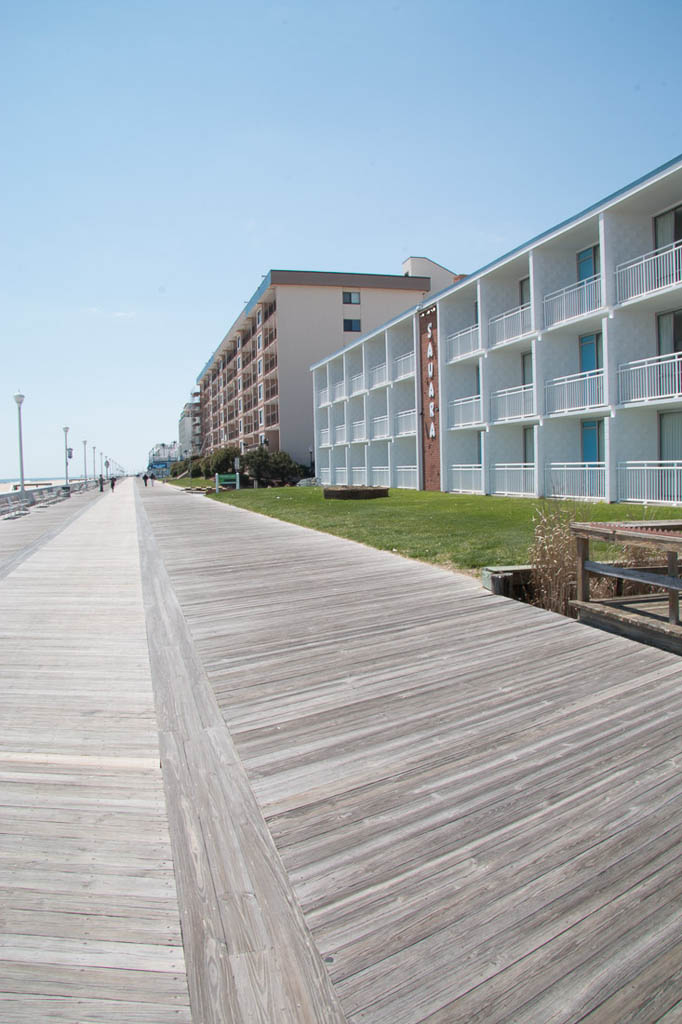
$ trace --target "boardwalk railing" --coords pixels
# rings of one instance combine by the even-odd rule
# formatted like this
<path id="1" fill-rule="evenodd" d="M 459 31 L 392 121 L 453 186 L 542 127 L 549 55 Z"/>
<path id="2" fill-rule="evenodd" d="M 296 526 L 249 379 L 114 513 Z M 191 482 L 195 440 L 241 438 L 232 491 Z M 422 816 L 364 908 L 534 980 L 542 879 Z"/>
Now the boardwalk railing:
<path id="1" fill-rule="evenodd" d="M 649 504 L 666 504 L 677 505 L 682 504 L 682 461 L 628 461 L 617 465 L 619 501 Z"/>
<path id="2" fill-rule="evenodd" d="M 629 299 L 649 294 L 682 282 L 682 241 L 674 245 L 659 249 L 620 264 L 616 269 L 617 293 L 617 302 L 624 302 Z"/>
<path id="3" fill-rule="evenodd" d="M 618 369 L 618 382 L 619 402 L 623 404 L 661 398 L 682 397 L 682 353 L 673 353 L 668 355 L 658 356 L 621 364 Z"/>
<path id="4" fill-rule="evenodd" d="M 605 498 L 605 463 L 551 463 L 546 466 L 545 473 L 545 492 L 548 497 L 557 497 L 583 499 L 588 500 Z"/>
<path id="5" fill-rule="evenodd" d="M 491 493 L 498 495 L 515 496 L 528 496 L 532 497 L 535 493 L 535 469 L 534 464 L 497 464 L 493 467 L 491 477 Z"/>
<path id="6" fill-rule="evenodd" d="M 451 401 L 448 405 L 448 427 L 451 429 L 477 424 L 482 422 L 482 408 L 480 395 L 478 395 Z"/>
<path id="7" fill-rule="evenodd" d="M 491 347 L 504 344 L 531 332 L 531 306 L 527 304 L 512 309 L 500 315 L 490 318 L 489 323 L 489 343 Z"/>
<path id="8" fill-rule="evenodd" d="M 545 387 L 545 411 L 547 415 L 558 413 L 592 408 L 604 405 L 604 369 L 600 369 L 554 379 L 546 382 Z"/>
<path id="9" fill-rule="evenodd" d="M 481 464 L 458 464 L 449 466 L 449 491 L 456 493 L 469 493 L 480 494 L 484 493 L 483 478 L 483 468 Z"/>
<path id="10" fill-rule="evenodd" d="M 530 384 L 498 391 L 492 394 L 490 400 L 491 421 L 496 422 L 523 418 L 535 415 L 535 403 L 534 386 Z"/>
<path id="11" fill-rule="evenodd" d="M 544 319 L 546 327 L 587 314 L 600 308 L 602 304 L 601 287 L 601 279 L 598 274 L 586 280 L 551 293 L 544 297 Z"/>
<path id="12" fill-rule="evenodd" d="M 478 323 L 446 336 L 446 360 L 450 362 L 477 351 L 481 350 L 480 329 Z"/>

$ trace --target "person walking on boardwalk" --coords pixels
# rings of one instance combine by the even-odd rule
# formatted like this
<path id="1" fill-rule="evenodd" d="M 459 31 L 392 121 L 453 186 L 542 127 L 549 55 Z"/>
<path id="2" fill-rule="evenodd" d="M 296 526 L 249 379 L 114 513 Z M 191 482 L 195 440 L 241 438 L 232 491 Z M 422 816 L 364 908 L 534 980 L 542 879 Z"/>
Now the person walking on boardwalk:
<path id="1" fill-rule="evenodd" d="M 154 486 L 154 483 L 156 478 L 154 473 L 153 472 L 150 474 L 150 478 L 152 487 Z"/>
<path id="2" fill-rule="evenodd" d="M 98 480 L 100 493 L 104 492 L 103 491 L 104 483 L 104 479 L 102 475 L 100 473 Z"/>
<path id="3" fill-rule="evenodd" d="M 117 478 L 113 475 L 110 479 L 110 483 L 111 491 L 113 492 L 115 488 L 116 480 Z"/>
<path id="4" fill-rule="evenodd" d="M 143 476 L 144 486 L 147 487 L 149 478 L 147 474 L 145 473 Z"/>

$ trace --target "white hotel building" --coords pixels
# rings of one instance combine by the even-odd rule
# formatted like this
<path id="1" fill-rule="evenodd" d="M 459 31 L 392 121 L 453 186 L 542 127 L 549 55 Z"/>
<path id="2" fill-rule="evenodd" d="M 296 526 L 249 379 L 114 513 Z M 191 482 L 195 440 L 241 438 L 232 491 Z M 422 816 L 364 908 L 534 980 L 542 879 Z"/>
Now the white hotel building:
<path id="1" fill-rule="evenodd" d="M 682 504 L 682 156 L 463 279 L 313 366 L 316 467 L 321 483 L 384 485 L 455 492 Z"/>

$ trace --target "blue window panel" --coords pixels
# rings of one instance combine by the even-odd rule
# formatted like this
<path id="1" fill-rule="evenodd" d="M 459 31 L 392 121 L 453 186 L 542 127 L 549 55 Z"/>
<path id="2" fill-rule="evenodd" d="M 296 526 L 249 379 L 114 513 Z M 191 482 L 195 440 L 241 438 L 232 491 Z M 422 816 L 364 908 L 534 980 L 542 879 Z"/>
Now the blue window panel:
<path id="1" fill-rule="evenodd" d="M 582 461 L 585 463 L 593 463 L 600 462 L 600 440 L 599 421 L 596 420 L 582 421 L 581 430 Z"/>

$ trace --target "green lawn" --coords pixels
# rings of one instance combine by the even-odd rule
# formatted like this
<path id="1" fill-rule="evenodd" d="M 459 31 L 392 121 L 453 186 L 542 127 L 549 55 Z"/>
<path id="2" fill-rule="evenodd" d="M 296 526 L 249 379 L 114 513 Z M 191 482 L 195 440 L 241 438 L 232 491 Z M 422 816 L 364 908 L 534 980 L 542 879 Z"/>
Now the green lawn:
<path id="1" fill-rule="evenodd" d="M 486 565 L 521 564 L 527 562 L 528 548 L 532 540 L 534 512 L 545 502 L 539 499 L 521 499 L 399 490 L 391 490 L 388 499 L 360 500 L 329 500 L 323 498 L 321 488 L 273 488 L 224 492 L 213 499 L 364 543 L 376 548 L 395 551 L 405 556 L 472 572 Z M 681 517 L 678 508 L 658 508 L 645 510 L 640 506 L 561 502 L 573 518 L 581 520 L 670 519 Z M 193 484 L 207 486 L 207 481 L 194 480 Z M 186 486 L 190 481 L 178 481 Z"/>

